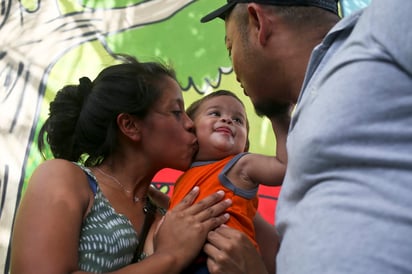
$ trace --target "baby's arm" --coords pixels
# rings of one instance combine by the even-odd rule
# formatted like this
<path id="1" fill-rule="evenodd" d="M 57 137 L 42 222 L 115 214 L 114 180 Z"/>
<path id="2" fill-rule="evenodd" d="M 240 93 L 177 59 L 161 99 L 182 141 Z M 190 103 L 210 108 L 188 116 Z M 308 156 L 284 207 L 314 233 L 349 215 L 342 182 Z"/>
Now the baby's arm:
<path id="1" fill-rule="evenodd" d="M 260 155 L 251 155 L 246 167 L 247 173 L 245 174 L 255 185 L 262 184 L 272 186 L 276 186 L 282 183 L 286 172 L 287 158 L 286 142 L 290 123 L 290 114 L 291 106 L 287 113 L 281 114 L 270 118 L 276 139 L 276 156 L 272 157 Z"/>
<path id="2" fill-rule="evenodd" d="M 286 163 L 283 162 L 278 158 L 274 156 L 270 156 L 258 154 L 247 154 L 238 161 L 228 173 L 228 176 L 234 184 L 241 188 L 246 189 L 256 188 L 255 187 L 260 184 L 271 186 L 278 186 L 282 184 L 286 170 Z"/>
<path id="3" fill-rule="evenodd" d="M 247 190 L 255 188 L 260 184 L 271 186 L 278 186 L 282 184 L 286 170 L 286 163 L 283 162 L 278 158 L 274 156 L 270 156 L 259 154 L 246 154 L 237 161 L 227 173 L 228 179 L 237 187 Z"/>
<path id="4" fill-rule="evenodd" d="M 279 160 L 280 161 L 286 165 L 287 161 L 286 141 L 290 124 L 290 113 L 284 113 L 286 114 L 275 116 L 277 117 L 273 117 L 269 120 L 271 121 L 273 130 L 276 138 L 276 156 Z"/>
<path id="5" fill-rule="evenodd" d="M 271 119 L 272 126 L 276 137 L 276 156 L 269 156 L 258 154 L 249 154 L 242 157 L 232 168 L 227 175 L 232 182 L 239 187 L 245 189 L 250 189 L 255 187 L 259 184 L 274 186 L 278 186 L 282 184 L 286 170 L 287 159 L 286 142 L 290 120 L 290 113 L 286 113 L 272 118 Z"/>

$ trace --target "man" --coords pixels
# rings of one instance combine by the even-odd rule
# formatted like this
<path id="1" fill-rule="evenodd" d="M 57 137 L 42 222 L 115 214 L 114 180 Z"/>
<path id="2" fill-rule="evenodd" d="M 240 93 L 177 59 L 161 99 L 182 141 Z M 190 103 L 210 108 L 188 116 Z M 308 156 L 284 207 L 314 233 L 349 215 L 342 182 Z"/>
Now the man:
<path id="1" fill-rule="evenodd" d="M 412 22 L 409 17 L 412 13 L 412 1 L 396 0 L 373 0 L 366 9 L 339 20 L 336 0 L 229 0 L 226 5 L 203 18 L 202 23 L 219 17 L 225 20 L 227 46 L 237 78 L 254 105 L 257 112 L 272 118 L 287 108 L 288 104 L 297 104 L 291 123 L 288 139 L 288 167 L 277 207 L 276 226 L 280 239 L 280 246 L 277 258 L 277 273 L 331 273 L 335 274 L 396 273 L 412 273 L 412 185 Z M 235 257 L 247 253 L 249 249 L 238 248 L 232 251 Z M 222 248 L 217 243 L 220 235 L 215 232 L 212 245 Z M 259 265 L 256 255 L 252 254 L 254 259 L 244 264 Z M 249 267 L 249 273 L 258 273 Z"/>

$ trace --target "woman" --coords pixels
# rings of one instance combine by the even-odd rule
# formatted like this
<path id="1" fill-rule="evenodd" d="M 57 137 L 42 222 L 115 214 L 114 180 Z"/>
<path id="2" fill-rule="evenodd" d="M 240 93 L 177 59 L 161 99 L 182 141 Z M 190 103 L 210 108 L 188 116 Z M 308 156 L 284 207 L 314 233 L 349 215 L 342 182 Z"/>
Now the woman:
<path id="1" fill-rule="evenodd" d="M 157 63 L 141 63 L 131 57 L 123 56 L 123 63 L 104 69 L 93 82 L 85 77 L 80 79 L 80 84 L 67 86 L 58 92 L 55 99 L 50 105 L 50 114 L 40 131 L 39 150 L 44 152 L 48 143 L 55 159 L 45 161 L 34 171 L 18 210 L 15 222 L 12 243 L 11 272 L 20 274 L 31 273 L 178 273 L 198 254 L 209 231 L 226 222 L 229 217 L 222 212 L 232 203 L 226 200 L 222 201 L 223 193 L 219 192 L 207 197 L 198 203 L 191 205 L 199 191 L 195 188 L 176 208 L 166 213 L 156 237 L 154 254 L 146 258 L 140 249 L 144 242 L 144 235 L 153 220 L 163 213 L 161 201 L 156 199 L 157 193 L 150 186 L 153 176 L 162 168 L 187 169 L 197 148 L 192 122 L 185 113 L 182 95 L 173 70 Z"/>

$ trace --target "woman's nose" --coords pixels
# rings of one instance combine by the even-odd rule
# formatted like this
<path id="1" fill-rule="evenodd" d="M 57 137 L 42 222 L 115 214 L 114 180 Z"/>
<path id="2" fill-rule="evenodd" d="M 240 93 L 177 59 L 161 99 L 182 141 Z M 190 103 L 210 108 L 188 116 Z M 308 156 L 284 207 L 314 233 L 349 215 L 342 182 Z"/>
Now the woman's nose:
<path id="1" fill-rule="evenodd" d="M 184 125 L 186 129 L 190 132 L 195 132 L 194 123 L 186 113 L 185 115 L 185 120 Z"/>

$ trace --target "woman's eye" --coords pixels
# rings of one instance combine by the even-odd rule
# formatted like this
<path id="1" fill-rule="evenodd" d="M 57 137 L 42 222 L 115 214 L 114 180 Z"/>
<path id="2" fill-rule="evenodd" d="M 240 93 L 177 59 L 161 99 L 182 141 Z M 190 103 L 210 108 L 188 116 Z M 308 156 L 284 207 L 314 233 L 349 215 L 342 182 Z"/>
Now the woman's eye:
<path id="1" fill-rule="evenodd" d="M 177 117 L 181 116 L 183 112 L 184 111 L 178 110 L 172 111 L 172 113 Z"/>

